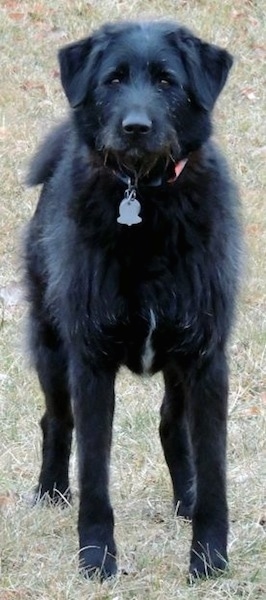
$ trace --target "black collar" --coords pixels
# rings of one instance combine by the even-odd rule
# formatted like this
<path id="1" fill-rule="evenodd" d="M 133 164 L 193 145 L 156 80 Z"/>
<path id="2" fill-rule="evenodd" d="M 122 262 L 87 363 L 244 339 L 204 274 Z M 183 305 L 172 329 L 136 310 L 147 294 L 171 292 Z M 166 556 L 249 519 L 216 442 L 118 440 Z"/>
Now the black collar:
<path id="1" fill-rule="evenodd" d="M 153 177 L 146 177 L 139 179 L 135 178 L 135 180 L 122 171 L 112 170 L 113 174 L 121 181 L 127 185 L 131 183 L 133 179 L 134 187 L 138 187 L 138 185 L 143 185 L 149 187 L 158 187 L 164 184 L 171 184 L 175 182 L 182 172 L 189 158 L 185 158 L 176 163 L 173 169 L 173 173 L 171 177 L 169 177 L 169 173 Z"/>

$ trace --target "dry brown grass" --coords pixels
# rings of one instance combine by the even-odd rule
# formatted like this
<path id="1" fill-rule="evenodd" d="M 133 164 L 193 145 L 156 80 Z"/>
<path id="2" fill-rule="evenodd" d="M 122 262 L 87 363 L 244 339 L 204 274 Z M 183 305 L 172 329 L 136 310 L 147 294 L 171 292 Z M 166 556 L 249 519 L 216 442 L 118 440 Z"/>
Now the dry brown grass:
<path id="1" fill-rule="evenodd" d="M 0 600 L 76 600 L 80 599 L 145 600 L 262 599 L 266 597 L 265 488 L 266 475 L 265 432 L 266 391 L 265 386 L 265 336 L 266 281 L 265 272 L 266 220 L 263 194 L 265 151 L 265 85 L 263 81 L 265 58 L 264 2 L 243 0 L 172 1 L 168 0 L 52 1 L 0 0 L 1 83 L 0 131 L 2 179 L 1 185 L 0 290 L 1 357 L 0 378 Z M 17 253 L 20 230 L 32 212 L 36 202 L 36 193 L 23 190 L 23 176 L 26 162 L 40 135 L 52 121 L 63 114 L 66 104 L 60 88 L 56 58 L 57 47 L 84 35 L 102 21 L 120 18 L 134 18 L 142 14 L 172 17 L 188 25 L 205 38 L 228 47 L 236 57 L 235 67 L 229 83 L 216 109 L 217 136 L 229 155 L 242 192 L 247 249 L 238 321 L 232 343 L 228 478 L 231 515 L 230 550 L 231 567 L 229 573 L 220 579 L 201 583 L 191 588 L 185 583 L 191 526 L 173 519 L 171 512 L 171 489 L 157 434 L 159 404 L 162 393 L 160 377 L 139 381 L 123 370 L 117 384 L 117 403 L 112 470 L 112 493 L 116 514 L 116 532 L 121 566 L 128 574 L 120 574 L 116 580 L 102 585 L 83 581 L 77 572 L 76 499 L 73 507 L 62 511 L 29 506 L 28 497 L 37 478 L 40 461 L 40 434 L 37 422 L 42 412 L 42 398 L 34 375 L 27 370 L 21 339 L 24 308 L 10 283 L 20 281 Z M 71 466 L 73 489 L 77 491 L 74 455 Z"/>

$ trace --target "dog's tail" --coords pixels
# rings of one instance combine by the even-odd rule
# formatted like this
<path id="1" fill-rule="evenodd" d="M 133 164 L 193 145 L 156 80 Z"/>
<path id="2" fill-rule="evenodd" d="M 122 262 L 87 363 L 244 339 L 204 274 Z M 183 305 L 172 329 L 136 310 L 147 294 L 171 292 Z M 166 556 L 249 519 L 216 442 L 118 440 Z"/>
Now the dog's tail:
<path id="1" fill-rule="evenodd" d="M 69 137 L 71 130 L 71 120 L 65 120 L 59 124 L 49 132 L 33 157 L 30 163 L 28 173 L 26 177 L 26 184 L 29 186 L 33 186 L 42 184 L 50 178 L 54 172 L 57 165 L 60 161 L 66 145 L 66 142 Z"/>

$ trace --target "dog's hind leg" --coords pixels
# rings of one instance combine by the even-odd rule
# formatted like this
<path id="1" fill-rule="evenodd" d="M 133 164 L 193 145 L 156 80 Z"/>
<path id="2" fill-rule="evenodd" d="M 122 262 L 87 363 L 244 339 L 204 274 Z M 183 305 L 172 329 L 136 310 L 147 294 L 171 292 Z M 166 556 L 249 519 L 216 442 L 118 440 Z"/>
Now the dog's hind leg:
<path id="1" fill-rule="evenodd" d="M 71 500 L 68 472 L 72 436 L 73 422 L 68 385 L 66 357 L 62 344 L 55 329 L 48 323 L 35 318 L 32 313 L 31 318 L 32 342 L 35 365 L 43 392 L 45 397 L 46 409 L 40 423 L 43 432 L 42 463 L 36 494 L 36 500 L 46 495 L 57 503 Z"/>
<path id="2" fill-rule="evenodd" d="M 104 369 L 103 365 L 91 367 L 88 361 L 83 359 L 79 343 L 76 349 L 72 343 L 70 361 L 70 381 L 73 403 L 74 424 L 76 430 L 79 466 L 80 502 L 78 526 L 80 546 L 80 569 L 87 578 L 98 574 L 102 580 L 116 574 L 116 548 L 113 535 L 114 525 L 113 512 L 109 497 L 109 468 L 112 432 L 112 426 L 114 407 L 114 389 L 115 369 Z"/>
<path id="3" fill-rule="evenodd" d="M 159 431 L 165 457 L 170 473 L 173 485 L 175 509 L 178 515 L 188 519 L 192 518 L 193 509 L 195 498 L 195 478 L 192 451 L 186 411 L 185 392 L 184 384 L 176 368 L 169 368 L 164 371 L 165 389 L 165 394 L 161 409 L 161 419 Z"/>
<path id="4" fill-rule="evenodd" d="M 191 378 L 191 393 L 190 397 L 191 407 L 191 430 L 197 476 L 197 497 L 192 521 L 193 533 L 191 552 L 190 573 L 192 577 L 202 577 L 216 575 L 227 568 L 227 551 L 228 513 L 226 497 L 226 433 L 227 411 L 228 381 L 228 371 L 224 349 L 219 349 L 213 356 L 206 359 Z"/>

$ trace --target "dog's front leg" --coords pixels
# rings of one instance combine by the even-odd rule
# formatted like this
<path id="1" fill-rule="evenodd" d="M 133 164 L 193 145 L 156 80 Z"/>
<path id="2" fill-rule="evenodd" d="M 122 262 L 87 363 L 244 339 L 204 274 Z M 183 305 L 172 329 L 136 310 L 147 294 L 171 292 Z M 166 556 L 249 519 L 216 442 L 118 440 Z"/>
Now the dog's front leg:
<path id="1" fill-rule="evenodd" d="M 225 352 L 221 349 L 216 351 L 214 355 L 206 360 L 205 364 L 198 369 L 194 381 L 191 387 L 191 419 L 192 439 L 196 466 L 197 480 L 197 497 L 192 520 L 193 530 L 193 536 L 191 552 L 190 574 L 194 577 L 200 577 L 216 575 L 225 570 L 227 566 L 227 551 L 228 513 L 226 495 L 226 437 L 228 382 L 228 372 Z"/>
<path id="2" fill-rule="evenodd" d="M 80 567 L 85 576 L 99 575 L 103 579 L 116 574 L 116 548 L 113 535 L 114 521 L 112 508 L 110 503 L 108 487 L 109 483 L 109 467 L 112 432 L 112 424 L 114 408 L 114 387 L 115 371 L 109 372 L 102 369 L 92 368 L 88 365 L 82 364 L 80 359 L 74 361 L 73 356 L 70 365 L 70 380 L 72 392 L 74 420 L 76 431 L 78 451 L 80 495 L 80 502 L 78 526 L 80 546 Z"/>

